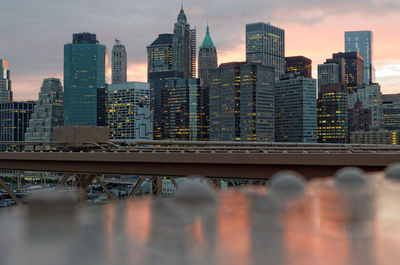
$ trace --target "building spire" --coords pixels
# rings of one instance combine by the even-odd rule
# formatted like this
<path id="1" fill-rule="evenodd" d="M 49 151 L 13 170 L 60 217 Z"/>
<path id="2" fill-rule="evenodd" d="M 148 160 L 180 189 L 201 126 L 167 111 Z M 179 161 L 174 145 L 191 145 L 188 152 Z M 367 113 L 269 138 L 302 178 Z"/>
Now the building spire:
<path id="1" fill-rule="evenodd" d="M 199 47 L 202 48 L 215 48 L 215 47 L 211 38 L 209 30 L 209 25 L 207 21 L 207 25 L 206 34 L 201 46 Z"/>

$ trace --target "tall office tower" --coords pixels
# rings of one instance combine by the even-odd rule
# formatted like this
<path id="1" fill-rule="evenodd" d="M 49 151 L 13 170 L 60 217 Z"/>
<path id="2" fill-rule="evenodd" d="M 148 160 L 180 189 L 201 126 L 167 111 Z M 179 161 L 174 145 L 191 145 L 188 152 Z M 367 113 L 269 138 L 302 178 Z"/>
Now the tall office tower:
<path id="1" fill-rule="evenodd" d="M 95 34 L 87 33 L 73 33 L 73 42 L 69 44 L 64 45 L 64 126 L 76 125 L 99 126 L 106 126 L 105 98 L 105 89 L 107 77 L 107 66 L 108 62 L 107 49 L 105 45 L 99 44 Z"/>
<path id="2" fill-rule="evenodd" d="M 373 129 L 379 129 L 383 128 L 383 114 L 382 97 L 381 88 L 379 84 L 363 84 L 358 87 L 357 91 L 349 95 L 349 109 L 356 109 L 359 113 L 361 109 L 370 111 L 370 115 L 361 119 L 367 121 L 366 130 Z M 351 131 L 358 130 L 357 126 L 353 126 L 350 124 Z"/>
<path id="3" fill-rule="evenodd" d="M 190 29 L 190 24 L 187 23 L 187 19 L 182 7 L 181 9 L 174 27 L 173 42 L 173 71 L 184 72 L 184 78 L 195 78 L 196 74 L 196 29 Z"/>
<path id="4" fill-rule="evenodd" d="M 303 56 L 294 56 L 290 57 L 285 57 L 285 73 L 293 73 L 298 72 L 302 76 L 306 78 L 312 78 L 312 63 L 311 59 L 309 59 Z"/>
<path id="5" fill-rule="evenodd" d="M 385 94 L 387 95 L 382 95 L 383 104 L 383 108 L 384 122 L 383 120 L 385 130 L 395 131 L 400 131 L 400 94 Z"/>
<path id="6" fill-rule="evenodd" d="M 211 71 L 210 104 L 210 140 L 217 141 L 274 141 L 274 82 L 275 74 L 274 69 L 260 64 L 241 62 L 233 62 L 229 63 L 221 64 L 218 69 Z"/>
<path id="7" fill-rule="evenodd" d="M 345 33 L 345 52 L 357 52 L 362 55 L 363 59 L 364 78 L 363 82 L 367 84 L 374 83 L 375 81 L 374 73 L 374 69 L 372 63 L 373 49 L 372 44 L 373 46 L 373 35 L 372 31 L 349 31 Z"/>
<path id="8" fill-rule="evenodd" d="M 148 83 L 136 82 L 130 82 L 126 83 L 123 83 L 108 85 L 107 92 L 107 122 L 110 129 L 110 139 L 121 140 L 153 140 L 153 116 L 150 107 L 150 88 Z"/>
<path id="9" fill-rule="evenodd" d="M 318 117 L 317 138 L 319 143 L 347 143 L 349 135 L 348 132 L 348 94 L 346 85 L 342 83 L 337 83 L 331 84 L 322 85 L 319 90 L 319 94 L 317 102 L 317 113 Z"/>
<path id="10" fill-rule="evenodd" d="M 36 103 L 25 134 L 25 141 L 32 142 L 51 142 L 51 134 L 54 127 L 61 126 L 63 125 L 63 89 L 60 80 L 56 78 L 48 78 L 43 80 L 43 84 L 39 93 L 39 98 Z"/>
<path id="11" fill-rule="evenodd" d="M 246 61 L 253 63 L 260 63 L 266 66 L 271 66 L 275 68 L 275 78 L 278 78 L 285 73 L 285 34 L 284 30 L 266 23 L 255 23 L 251 24 L 246 24 Z"/>
<path id="12" fill-rule="evenodd" d="M 339 58 L 335 59 L 327 59 L 324 64 L 319 64 L 318 67 L 318 87 L 328 84 L 345 83 L 346 83 L 345 74 L 345 59 L 343 58 Z"/>
<path id="13" fill-rule="evenodd" d="M 364 82 L 363 59 L 363 58 L 359 53 L 355 52 L 348 52 L 344 53 L 340 52 L 341 53 L 337 53 L 333 54 L 333 59 L 338 59 L 343 58 L 345 61 L 345 82 L 347 85 L 349 93 L 352 93 L 356 91 L 358 86 L 362 84 Z"/>
<path id="14" fill-rule="evenodd" d="M 125 83 L 127 82 L 127 53 L 124 45 L 122 44 L 121 44 L 120 40 L 116 39 L 112 51 L 112 84 Z"/>
<path id="15" fill-rule="evenodd" d="M 201 93 L 200 91 L 201 105 L 202 107 L 200 115 L 200 124 L 202 135 L 206 135 L 204 140 L 206 140 L 210 137 L 206 136 L 209 135 L 209 91 L 211 83 L 210 77 L 210 73 L 212 69 L 217 69 L 218 67 L 217 51 L 210 36 L 209 29 L 208 24 L 206 34 L 199 51 L 199 60 L 198 75 L 201 82 Z"/>
<path id="16" fill-rule="evenodd" d="M 208 87 L 210 86 L 210 82 L 209 77 L 211 69 L 217 69 L 218 67 L 217 51 L 210 36 L 209 30 L 209 26 L 207 24 L 207 29 L 206 34 L 199 51 L 199 63 L 198 76 L 201 81 L 203 87 Z"/>
<path id="17" fill-rule="evenodd" d="M 0 103 L 0 141 L 4 142 L 8 141 L 15 142 L 25 141 L 25 133 L 28 126 L 31 115 L 32 115 L 35 103 L 34 101 L 20 102 L 13 101 L 8 103 Z M 0 145 L 0 150 L 22 150 L 22 148 L 14 146 L 8 145 Z"/>
<path id="18" fill-rule="evenodd" d="M 176 79 L 183 78 L 183 72 L 175 71 L 173 69 L 173 34 L 160 34 L 152 44 L 147 47 L 148 57 L 148 81 L 150 84 L 150 95 L 151 109 L 153 112 L 153 122 L 154 126 L 153 131 L 154 140 L 162 140 L 168 138 L 166 127 L 169 123 L 169 115 L 168 111 L 169 107 L 169 99 L 170 89 L 175 86 Z"/>
<path id="19" fill-rule="evenodd" d="M 173 85 L 169 91 L 168 105 L 169 107 L 167 110 L 169 115 L 167 127 L 165 128 L 167 132 L 168 140 L 181 140 L 192 141 L 203 140 L 203 135 L 201 135 L 200 126 L 200 115 L 201 109 L 200 90 L 201 88 L 200 83 L 200 79 L 192 79 L 176 79 Z"/>
<path id="20" fill-rule="evenodd" d="M 275 83 L 275 140 L 278 142 L 317 142 L 317 110 L 316 87 L 316 80 L 311 78 L 305 78 L 296 74 L 290 73 L 292 74 L 285 74 L 280 80 Z"/>
<path id="21" fill-rule="evenodd" d="M 5 59 L 0 59 L 0 103 L 7 103 L 12 101 L 12 94 L 11 85 L 10 72 L 8 68 L 8 63 Z"/>

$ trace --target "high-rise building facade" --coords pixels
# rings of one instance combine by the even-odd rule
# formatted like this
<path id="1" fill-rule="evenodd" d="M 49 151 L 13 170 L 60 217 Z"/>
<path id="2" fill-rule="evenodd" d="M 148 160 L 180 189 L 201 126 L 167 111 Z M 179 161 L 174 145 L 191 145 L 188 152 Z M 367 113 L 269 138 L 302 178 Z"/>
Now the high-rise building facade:
<path id="1" fill-rule="evenodd" d="M 345 66 L 345 59 L 343 58 L 337 58 L 335 59 L 331 58 L 333 59 L 328 59 L 323 63 L 325 64 L 319 64 L 318 67 L 318 87 L 328 84 L 345 83 L 346 83 Z"/>
<path id="2" fill-rule="evenodd" d="M 123 83 L 108 85 L 107 92 L 107 122 L 110 129 L 110 139 L 119 140 L 153 140 L 153 116 L 150 107 L 150 88 L 148 83 L 136 82 L 130 82 L 126 83 Z"/>
<path id="3" fill-rule="evenodd" d="M 298 72 L 302 76 L 306 78 L 312 78 L 312 60 L 303 56 L 294 56 L 290 57 L 285 57 L 285 73 L 293 73 Z"/>
<path id="4" fill-rule="evenodd" d="M 169 107 L 169 99 L 170 91 L 175 85 L 177 79 L 183 78 L 183 72 L 173 70 L 173 34 L 160 34 L 155 41 L 154 41 L 147 47 L 148 57 L 148 81 L 150 85 L 150 97 L 151 109 L 153 113 L 153 136 L 155 140 L 163 140 L 169 137 L 167 134 L 167 128 L 169 125 L 169 115 L 168 111 Z"/>
<path id="5" fill-rule="evenodd" d="M 212 41 L 209 30 L 208 24 L 206 34 L 199 51 L 199 61 L 198 74 L 201 84 L 200 98 L 201 102 L 201 109 L 200 116 L 201 130 L 204 130 L 200 133 L 205 137 L 204 141 L 208 139 L 209 131 L 209 92 L 211 84 L 210 76 L 211 70 L 219 68 L 218 67 L 217 50 Z"/>
<path id="6" fill-rule="evenodd" d="M 363 59 L 364 83 L 369 84 L 375 82 L 375 72 L 372 64 L 373 48 L 373 35 L 372 31 L 346 31 L 345 34 L 345 52 L 356 52 L 362 55 Z"/>
<path id="7" fill-rule="evenodd" d="M 120 41 L 120 40 L 116 39 L 112 51 L 112 84 L 125 83 L 127 82 L 127 53 L 125 47 Z"/>
<path id="8" fill-rule="evenodd" d="M 348 97 L 347 86 L 342 83 L 337 83 L 333 84 L 320 85 L 319 94 L 317 102 L 318 127 L 317 130 L 318 135 L 317 137 L 319 143 L 347 143 L 349 135 L 348 132 Z"/>
<path id="9" fill-rule="evenodd" d="M 69 44 L 64 45 L 64 125 L 68 126 L 75 125 L 102 126 L 106 126 L 105 97 L 105 89 L 107 78 L 107 69 L 108 59 L 106 46 L 99 43 L 95 34 L 87 33 L 78 33 L 73 35 L 73 42 Z"/>
<path id="10" fill-rule="evenodd" d="M 8 68 L 8 63 L 5 59 L 0 59 L 0 103 L 7 103 L 12 101 L 11 78 L 10 80 L 10 71 Z"/>
<path id="11" fill-rule="evenodd" d="M 352 93 L 356 91 L 358 86 L 364 83 L 364 78 L 363 57 L 359 53 L 355 52 L 348 52 L 344 53 L 340 52 L 341 53 L 337 53 L 333 54 L 333 59 L 339 59 L 343 58 L 345 61 L 345 82 L 348 88 L 349 93 Z"/>
<path id="12" fill-rule="evenodd" d="M 210 81 L 209 77 L 211 69 L 217 69 L 218 67 L 217 51 L 211 38 L 209 31 L 209 27 L 207 24 L 207 28 L 205 37 L 200 47 L 199 54 L 199 59 L 198 76 L 201 81 L 203 87 L 210 87 Z"/>
<path id="13" fill-rule="evenodd" d="M 275 83 L 275 140 L 278 142 L 317 142 L 317 110 L 316 87 L 316 80 L 311 78 L 305 78 L 296 74 L 285 74 L 280 80 Z"/>
<path id="14" fill-rule="evenodd" d="M 34 101 L 20 102 L 13 101 L 15 102 L 4 103 L 0 103 L 0 141 L 4 142 L 8 141 L 15 142 L 25 141 L 25 133 L 28 126 L 31 115 L 32 115 L 35 103 Z M 0 150 L 20 150 L 22 147 L 7 145 L 0 146 Z"/>
<path id="15" fill-rule="evenodd" d="M 183 72 L 185 78 L 196 78 L 196 29 L 190 29 L 190 24 L 187 23 L 187 18 L 182 7 L 178 16 L 177 21 L 174 26 L 173 43 L 172 49 L 173 53 L 172 59 L 173 65 L 173 71 Z"/>
<path id="16" fill-rule="evenodd" d="M 252 63 L 260 63 L 266 66 L 271 66 L 275 68 L 275 78 L 278 78 L 285 73 L 285 34 L 284 30 L 266 23 L 255 23 L 251 24 L 246 24 L 246 61 Z"/>
<path id="17" fill-rule="evenodd" d="M 400 94 L 386 94 L 382 95 L 383 105 L 383 110 L 384 122 L 383 120 L 384 129 L 392 131 L 400 131 Z"/>
<path id="18" fill-rule="evenodd" d="M 210 104 L 210 140 L 217 141 L 257 141 L 270 142 L 274 141 L 274 89 L 273 85 L 275 76 L 274 69 L 260 64 L 240 62 L 234 62 L 220 65 L 218 69 L 211 71 Z"/>
<path id="19" fill-rule="evenodd" d="M 363 84 L 358 87 L 357 91 L 349 95 L 349 108 L 352 109 L 357 108 L 357 103 L 359 102 L 362 104 L 358 108 L 370 111 L 370 118 L 363 118 L 368 121 L 367 129 L 379 129 L 383 128 L 383 109 L 382 102 L 383 104 L 382 97 L 381 88 L 379 84 Z"/>
<path id="20" fill-rule="evenodd" d="M 60 79 L 54 78 L 48 78 L 43 80 L 43 84 L 39 93 L 39 98 L 36 103 L 25 134 L 25 141 L 32 142 L 51 142 L 51 134 L 54 127 L 61 126 L 63 125 L 63 90 Z"/>

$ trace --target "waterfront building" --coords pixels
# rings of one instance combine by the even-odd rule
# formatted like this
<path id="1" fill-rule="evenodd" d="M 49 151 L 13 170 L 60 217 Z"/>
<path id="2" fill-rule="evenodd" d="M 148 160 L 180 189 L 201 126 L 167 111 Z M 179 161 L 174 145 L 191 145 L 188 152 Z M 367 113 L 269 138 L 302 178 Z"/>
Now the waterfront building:
<path id="1" fill-rule="evenodd" d="M 73 42 L 69 44 L 64 45 L 64 125 L 68 126 L 75 125 L 98 126 L 106 126 L 105 98 L 105 88 L 107 77 L 107 50 L 105 45 L 100 44 L 96 37 L 96 34 L 87 33 L 73 33 Z"/>
<path id="2" fill-rule="evenodd" d="M 317 138 L 319 143 L 347 143 L 349 135 L 348 134 L 348 99 L 347 86 L 342 83 L 338 83 L 334 84 L 326 84 L 321 86 L 319 90 L 319 94 L 317 102 L 317 111 L 318 119 Z"/>
<path id="3" fill-rule="evenodd" d="M 274 86 L 273 88 L 275 74 L 273 68 L 265 66 L 261 64 L 241 62 L 233 62 L 229 63 L 221 64 L 218 69 L 211 71 L 210 104 L 210 140 L 217 141 L 257 141 L 270 142 L 274 141 Z"/>
<path id="4" fill-rule="evenodd" d="M 173 70 L 179 72 L 183 72 L 184 78 L 196 78 L 196 29 L 190 29 L 190 24 L 187 23 L 187 18 L 185 14 L 182 6 L 176 22 L 174 26 L 173 40 L 172 51 L 172 56 Z"/>
<path id="5" fill-rule="evenodd" d="M 291 57 L 285 57 L 285 73 L 293 73 L 298 72 L 302 76 L 306 78 L 312 78 L 312 60 L 303 56 L 293 56 Z"/>
<path id="6" fill-rule="evenodd" d="M 200 123 L 202 130 L 201 134 L 204 136 L 204 140 L 207 140 L 209 137 L 209 92 L 211 84 L 210 76 L 211 70 L 219 68 L 218 67 L 217 50 L 212 41 L 209 30 L 208 24 L 206 34 L 199 51 L 199 61 L 198 74 L 201 84 L 200 98 L 201 102 Z"/>
<path id="7" fill-rule="evenodd" d="M 348 88 L 349 93 L 352 93 L 356 91 L 358 86 L 364 83 L 364 78 L 363 57 L 359 53 L 355 52 L 348 52 L 344 53 L 340 52 L 341 53 L 337 53 L 333 54 L 333 59 L 339 59 L 343 58 L 345 61 L 345 82 Z"/>
<path id="8" fill-rule="evenodd" d="M 14 142 L 18 142 L 25 141 L 25 133 L 29 123 L 34 108 L 35 102 L 33 101 L 14 101 L 7 103 L 0 103 L 0 142 L 8 142 L 6 141 Z M 21 150 L 20 146 L 2 145 L 0 150 Z"/>
<path id="9" fill-rule="evenodd" d="M 370 116 L 361 119 L 367 121 L 366 130 L 376 128 L 374 129 L 379 129 L 383 128 L 383 115 L 382 96 L 381 89 L 379 84 L 361 84 L 358 88 L 354 93 L 349 94 L 349 108 L 352 109 L 358 108 L 359 109 L 370 110 Z M 357 126 L 353 126 L 350 122 L 351 131 L 358 131 Z M 361 106 L 356 106 L 357 102 L 361 102 Z"/>
<path id="10" fill-rule="evenodd" d="M 374 130 L 364 131 L 360 131 L 352 132 L 350 138 L 350 142 L 353 144 L 366 144 L 387 145 L 398 145 L 399 143 L 400 132 L 398 130 L 394 131 L 387 130 L 381 129 L 372 129 Z"/>
<path id="11" fill-rule="evenodd" d="M 43 80 L 42 86 L 39 95 L 39 99 L 37 100 L 25 134 L 25 141 L 32 142 L 51 142 L 51 134 L 54 127 L 61 126 L 63 125 L 63 90 L 60 79 L 54 78 L 48 78 Z"/>
<path id="12" fill-rule="evenodd" d="M 369 84 L 375 82 L 375 71 L 372 63 L 373 57 L 372 59 L 373 53 L 373 35 L 372 31 L 346 31 L 345 34 L 345 52 L 356 52 L 362 55 L 363 59 L 364 83 Z"/>
<path id="13" fill-rule="evenodd" d="M 262 65 L 274 67 L 275 69 L 275 78 L 279 79 L 281 75 L 285 74 L 285 34 L 284 30 L 266 23 L 255 23 L 251 24 L 246 24 L 246 61 L 250 63 L 261 63 Z"/>
<path id="14" fill-rule="evenodd" d="M 150 107 L 150 89 L 148 83 L 138 82 L 128 82 L 108 85 L 107 90 L 107 121 L 110 132 L 110 139 L 117 140 L 153 140 L 153 116 Z"/>
<path id="15" fill-rule="evenodd" d="M 383 122 L 383 126 L 385 130 L 395 131 L 396 130 L 400 131 L 400 94 L 386 94 L 382 95 L 383 107 L 383 114 L 384 118 Z"/>
<path id="16" fill-rule="evenodd" d="M 116 39 L 112 51 L 112 84 L 125 83 L 127 82 L 127 53 L 125 47 L 120 41 L 120 40 Z"/>
<path id="17" fill-rule="evenodd" d="M 311 78 L 305 78 L 297 74 L 290 73 L 283 75 L 281 79 L 275 83 L 275 138 L 276 142 L 317 142 L 317 110 L 316 87 L 316 80 Z"/>
<path id="18" fill-rule="evenodd" d="M 5 59 L 0 59 L 0 103 L 7 103 L 12 101 L 12 95 L 11 84 L 10 71 L 8 68 L 8 63 Z"/>

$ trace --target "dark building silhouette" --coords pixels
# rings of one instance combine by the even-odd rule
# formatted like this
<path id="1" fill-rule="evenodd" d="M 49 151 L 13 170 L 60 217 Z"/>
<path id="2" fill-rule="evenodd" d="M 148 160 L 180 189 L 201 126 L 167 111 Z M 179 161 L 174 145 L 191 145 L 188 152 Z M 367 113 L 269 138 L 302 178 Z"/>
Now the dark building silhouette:
<path id="1" fill-rule="evenodd" d="M 345 82 L 348 88 L 349 93 L 352 93 L 356 91 L 358 86 L 362 84 L 364 81 L 364 77 L 363 56 L 356 52 L 348 52 L 344 53 L 340 52 L 341 53 L 337 53 L 333 54 L 333 59 L 338 59 L 343 58 L 345 61 Z"/>
<path id="2" fill-rule="evenodd" d="M 200 121 L 201 133 L 206 141 L 209 137 L 209 93 L 211 81 L 210 80 L 210 74 L 211 70 L 219 68 L 218 67 L 217 50 L 212 41 L 209 30 L 209 26 L 207 24 L 207 29 L 205 37 L 200 47 L 199 54 L 199 60 L 198 75 L 201 83 L 200 100 L 201 109 L 200 114 Z"/>
<path id="3" fill-rule="evenodd" d="M 342 83 L 338 83 L 334 84 L 320 85 L 317 110 L 318 114 L 318 143 L 347 143 L 349 138 L 348 121 L 349 116 L 348 113 L 348 97 L 347 86 Z"/>
<path id="4" fill-rule="evenodd" d="M 236 62 L 229 63 L 221 64 L 218 69 L 212 70 L 211 75 L 210 100 L 210 140 L 219 141 L 274 141 L 274 79 L 275 73 L 273 68 L 256 63 Z"/>
<path id="5" fill-rule="evenodd" d="M 371 109 L 364 108 L 363 105 L 362 101 L 357 101 L 352 109 L 349 109 L 349 130 L 350 132 L 363 131 L 368 131 L 370 128 L 371 123 L 372 115 Z"/>
<path id="6" fill-rule="evenodd" d="M 298 72 L 302 76 L 306 78 L 312 78 L 312 60 L 303 56 L 293 56 L 291 57 L 285 57 L 285 72 L 288 73 L 293 73 Z"/>

